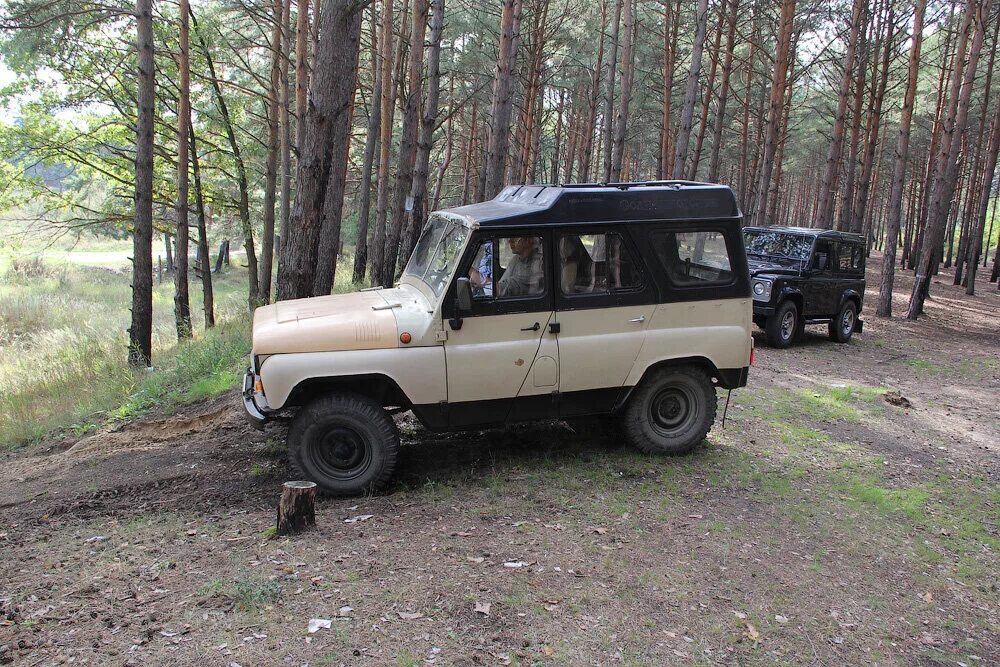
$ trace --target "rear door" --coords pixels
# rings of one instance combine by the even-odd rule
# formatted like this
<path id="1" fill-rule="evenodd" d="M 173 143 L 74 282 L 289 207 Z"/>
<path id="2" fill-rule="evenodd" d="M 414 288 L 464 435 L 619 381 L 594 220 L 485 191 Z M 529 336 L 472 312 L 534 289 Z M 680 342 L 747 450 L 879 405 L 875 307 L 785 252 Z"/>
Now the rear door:
<path id="1" fill-rule="evenodd" d="M 804 315 L 806 319 L 830 317 L 836 311 L 838 296 L 838 279 L 833 269 L 836 263 L 835 245 L 830 239 L 818 238 L 815 244 L 812 260 L 812 269 L 811 276 L 803 283 L 802 288 L 804 296 Z M 826 258 L 824 267 L 820 268 L 820 261 L 822 257 Z"/>
<path id="2" fill-rule="evenodd" d="M 631 243 L 621 229 L 606 228 L 558 231 L 554 240 L 556 314 L 560 378 L 559 391 L 560 415 L 567 416 L 611 411 L 640 350 L 656 304 L 656 288 L 647 276 Z"/>
<path id="3" fill-rule="evenodd" d="M 549 279 L 548 240 L 545 235 L 527 231 L 523 236 L 501 235 L 482 235 L 470 244 L 471 250 L 459 268 L 458 276 L 469 276 L 474 285 L 473 312 L 462 314 L 460 328 L 453 328 L 447 315 L 444 325 L 448 335 L 445 345 L 448 387 L 449 423 L 455 427 L 499 423 L 507 420 L 517 397 L 524 396 L 531 407 L 542 413 L 554 410 L 554 393 L 558 386 L 558 357 L 552 350 L 536 361 L 542 340 L 553 320 L 553 296 Z"/>

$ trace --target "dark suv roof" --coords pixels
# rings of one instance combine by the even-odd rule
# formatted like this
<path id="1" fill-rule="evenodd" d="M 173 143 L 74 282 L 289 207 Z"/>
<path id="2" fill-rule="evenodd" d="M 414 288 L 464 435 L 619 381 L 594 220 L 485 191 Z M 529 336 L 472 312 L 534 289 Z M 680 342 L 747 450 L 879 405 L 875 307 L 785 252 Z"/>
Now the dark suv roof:
<path id="1" fill-rule="evenodd" d="M 728 186 L 688 181 L 655 181 L 635 183 L 549 185 L 508 185 L 494 200 L 448 209 L 444 212 L 461 215 L 483 226 L 536 225 L 622 221 L 704 220 L 739 219 L 741 214 L 734 195 Z"/>
<path id="2" fill-rule="evenodd" d="M 833 230 L 813 228 L 782 226 L 772 226 L 770 227 L 746 227 L 743 231 L 783 232 L 816 237 L 837 239 L 863 243 L 865 238 L 859 234 Z"/>

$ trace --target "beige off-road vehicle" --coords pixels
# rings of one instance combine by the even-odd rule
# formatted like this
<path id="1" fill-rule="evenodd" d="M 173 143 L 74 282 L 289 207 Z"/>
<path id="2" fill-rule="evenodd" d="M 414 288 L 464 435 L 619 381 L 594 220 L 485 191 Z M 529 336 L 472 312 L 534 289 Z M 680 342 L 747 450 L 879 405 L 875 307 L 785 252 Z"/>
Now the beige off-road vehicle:
<path id="1" fill-rule="evenodd" d="M 686 453 L 702 441 L 716 419 L 716 388 L 744 387 L 752 355 L 752 302 L 738 206 L 728 187 L 692 182 L 674 181 L 604 185 L 510 186 L 492 201 L 432 213 L 397 286 L 284 302 L 258 308 L 254 317 L 252 363 L 244 379 L 243 402 L 252 422 L 260 426 L 278 413 L 294 414 L 288 434 L 291 465 L 331 494 L 352 494 L 378 489 L 390 479 L 396 465 L 399 436 L 392 414 L 409 410 L 431 430 L 464 430 L 530 420 L 596 418 L 620 428 L 621 435 L 645 453 Z"/>

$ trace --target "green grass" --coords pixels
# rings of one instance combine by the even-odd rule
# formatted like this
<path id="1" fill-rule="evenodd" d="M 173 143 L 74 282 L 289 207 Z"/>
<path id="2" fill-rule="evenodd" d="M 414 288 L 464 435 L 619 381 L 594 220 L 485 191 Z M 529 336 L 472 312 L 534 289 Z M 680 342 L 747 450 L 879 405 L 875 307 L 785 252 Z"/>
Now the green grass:
<path id="1" fill-rule="evenodd" d="M 125 364 L 129 321 L 130 275 L 125 270 L 38 259 L 5 256 L 0 281 L 0 449 L 13 449 L 60 433 L 89 431 L 109 418 L 130 419 L 155 406 L 167 407 L 231 390 L 249 347 L 249 320 L 243 307 L 246 272 L 235 266 L 214 277 L 217 328 L 205 331 L 201 326 L 201 283 L 192 282 L 192 307 L 196 328 L 194 340 L 177 346 L 173 320 L 172 283 L 154 284 L 153 369 L 134 371 Z"/>

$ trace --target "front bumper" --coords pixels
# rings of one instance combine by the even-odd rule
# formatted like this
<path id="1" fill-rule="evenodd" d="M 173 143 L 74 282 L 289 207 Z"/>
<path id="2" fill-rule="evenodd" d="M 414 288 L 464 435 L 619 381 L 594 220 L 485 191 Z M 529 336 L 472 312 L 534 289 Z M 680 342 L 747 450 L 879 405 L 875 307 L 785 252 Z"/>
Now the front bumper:
<path id="1" fill-rule="evenodd" d="M 768 317 L 774 315 L 776 309 L 772 306 L 761 303 L 759 306 L 757 302 L 754 302 L 753 307 L 753 314 Z"/>
<path id="2" fill-rule="evenodd" d="M 248 368 L 243 380 L 242 397 L 246 418 L 249 424 L 254 428 L 260 430 L 264 430 L 264 425 L 268 418 L 258 407 L 254 398 L 254 391 L 255 375 L 252 368 Z"/>

